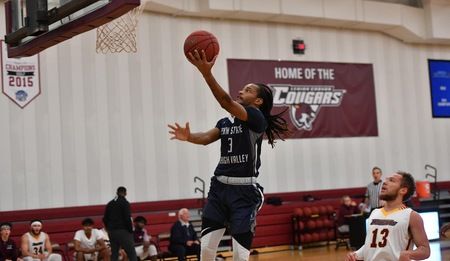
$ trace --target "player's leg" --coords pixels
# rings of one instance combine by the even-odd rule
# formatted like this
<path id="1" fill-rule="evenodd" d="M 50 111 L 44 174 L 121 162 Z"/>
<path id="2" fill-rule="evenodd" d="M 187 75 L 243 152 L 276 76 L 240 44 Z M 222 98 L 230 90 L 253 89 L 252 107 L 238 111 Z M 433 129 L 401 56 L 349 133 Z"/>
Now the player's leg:
<path id="1" fill-rule="evenodd" d="M 184 261 L 186 258 L 186 249 L 184 245 L 175 244 L 171 244 L 169 247 L 170 252 L 177 257 L 179 261 Z"/>
<path id="2" fill-rule="evenodd" d="M 248 232 L 234 235 L 232 236 L 233 254 L 233 260 L 236 261 L 247 261 L 249 258 L 252 240 L 254 235 L 253 232 L 249 231 Z"/>
<path id="3" fill-rule="evenodd" d="M 216 256 L 217 249 L 225 231 L 224 225 L 212 220 L 203 217 L 202 221 L 202 225 L 201 248 L 201 261 L 214 261 Z"/>
<path id="4" fill-rule="evenodd" d="M 149 255 L 149 259 L 153 261 L 156 261 L 157 259 L 157 255 L 158 255 L 156 247 L 154 244 L 150 244 L 148 251 Z"/>
<path id="5" fill-rule="evenodd" d="M 263 199 L 262 188 L 258 186 L 249 185 L 247 186 L 235 186 L 231 189 L 235 191 L 229 191 L 228 197 L 232 205 L 231 207 L 232 211 L 230 221 L 233 249 L 233 261 L 245 261 L 249 259 L 250 251 L 256 224 L 256 215 L 263 203 Z"/>
<path id="6" fill-rule="evenodd" d="M 116 233 L 115 231 L 111 231 L 109 232 L 110 236 L 111 252 L 111 260 L 114 261 L 118 261 L 119 252 L 119 248 L 120 246 L 119 242 L 116 238 Z"/>
<path id="7" fill-rule="evenodd" d="M 144 252 L 144 246 L 142 245 L 140 246 L 136 246 L 135 249 L 137 257 L 141 260 L 145 260 L 146 256 L 147 258 L 148 253 L 146 252 Z"/>
<path id="8" fill-rule="evenodd" d="M 40 261 L 40 259 L 34 259 L 34 258 L 30 256 L 26 256 L 21 259 L 24 261 Z"/>
<path id="9" fill-rule="evenodd" d="M 108 247 L 107 247 L 102 250 L 98 252 L 98 254 L 99 260 L 106 261 L 110 261 L 110 252 Z"/>
<path id="10" fill-rule="evenodd" d="M 47 260 L 50 261 L 62 261 L 62 256 L 60 254 L 52 253 L 47 257 Z"/>
<path id="11" fill-rule="evenodd" d="M 125 230 L 119 230 L 120 237 L 119 241 L 120 245 L 123 249 L 125 252 L 127 256 L 130 261 L 135 260 L 137 260 L 137 257 L 136 252 L 134 246 L 134 239 L 132 233 L 129 232 Z"/>
<path id="12" fill-rule="evenodd" d="M 228 216 L 228 207 L 224 204 L 226 204 L 224 197 L 227 185 L 224 184 L 218 181 L 214 178 L 212 178 L 207 202 L 203 210 L 202 219 L 201 248 L 201 261 L 211 261 L 215 260 L 217 249 L 225 230 L 226 217 Z"/>
<path id="13" fill-rule="evenodd" d="M 84 255 L 84 253 L 82 252 L 76 252 L 74 253 L 75 259 L 77 261 L 83 261 L 85 260 Z"/>

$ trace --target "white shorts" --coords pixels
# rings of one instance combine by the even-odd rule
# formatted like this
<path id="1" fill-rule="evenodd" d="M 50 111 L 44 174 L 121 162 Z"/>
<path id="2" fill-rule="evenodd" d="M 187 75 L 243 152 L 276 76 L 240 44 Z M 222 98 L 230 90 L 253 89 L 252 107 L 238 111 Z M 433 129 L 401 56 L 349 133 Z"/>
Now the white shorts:
<path id="1" fill-rule="evenodd" d="M 155 256 L 157 255 L 157 251 L 155 246 L 152 244 L 151 244 L 148 249 L 148 251 L 144 252 L 143 246 L 144 245 L 135 247 L 136 255 L 142 260 L 146 259 L 148 257 Z"/>
<path id="2" fill-rule="evenodd" d="M 62 261 L 62 256 L 58 254 L 53 253 L 49 255 L 48 255 L 46 259 L 43 260 L 52 261 Z M 30 256 L 23 257 L 23 260 L 26 261 L 42 261 L 39 259 L 35 259 Z"/>
<path id="3" fill-rule="evenodd" d="M 85 253 L 84 256 L 84 260 L 87 261 L 97 261 L 98 259 L 98 252 L 93 252 L 95 253 Z M 74 252 L 74 258 L 76 261 L 76 258 L 77 252 Z"/>

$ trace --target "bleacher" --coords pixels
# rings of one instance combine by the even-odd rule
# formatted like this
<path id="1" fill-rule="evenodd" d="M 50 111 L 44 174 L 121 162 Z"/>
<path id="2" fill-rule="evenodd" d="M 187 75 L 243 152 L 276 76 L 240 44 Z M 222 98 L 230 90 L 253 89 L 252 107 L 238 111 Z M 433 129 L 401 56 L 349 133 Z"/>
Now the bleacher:
<path id="1" fill-rule="evenodd" d="M 266 194 L 266 198 L 277 198 L 281 201 L 282 205 L 274 205 L 264 204 L 258 215 L 255 237 L 252 244 L 253 248 L 260 248 L 294 244 L 294 237 L 292 221 L 294 210 L 300 207 L 311 206 L 318 203 L 331 205 L 337 209 L 340 198 L 344 193 L 356 198 L 364 194 L 365 188 L 352 188 L 352 189 L 282 193 Z M 29 221 L 33 219 L 41 219 L 43 223 L 43 231 L 48 233 L 53 244 L 59 244 L 62 250 L 66 249 L 68 243 L 72 241 L 75 231 L 81 228 L 81 220 L 90 216 L 95 222 L 95 227 L 102 228 L 102 219 L 105 205 L 93 205 L 95 206 L 73 207 L 12 211 L 0 212 L 0 222 L 8 221 L 13 223 L 12 238 L 19 242 L 20 236 L 29 230 Z M 144 202 L 132 203 L 131 207 L 133 216 L 142 215 L 148 220 L 147 229 L 161 252 L 167 252 L 168 244 L 168 238 L 172 224 L 177 220 L 177 211 L 184 207 L 193 210 L 201 208 L 202 204 L 201 200 L 195 199 L 187 199 L 185 200 L 176 200 L 152 202 Z M 305 196 L 313 196 L 316 200 L 312 202 L 303 200 Z"/>

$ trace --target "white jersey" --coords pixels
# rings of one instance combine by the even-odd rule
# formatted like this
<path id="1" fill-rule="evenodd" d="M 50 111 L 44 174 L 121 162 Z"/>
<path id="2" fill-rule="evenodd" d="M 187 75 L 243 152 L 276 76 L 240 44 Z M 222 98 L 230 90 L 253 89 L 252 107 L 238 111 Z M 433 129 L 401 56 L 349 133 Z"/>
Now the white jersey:
<path id="1" fill-rule="evenodd" d="M 98 241 L 98 240 L 103 239 L 103 234 L 100 230 L 96 229 L 92 229 L 91 236 L 92 237 L 88 238 L 87 237 L 84 231 L 85 230 L 80 230 L 76 231 L 74 238 L 74 240 L 76 240 L 80 242 L 80 246 L 83 248 L 92 249 L 94 249 Z"/>
<path id="2" fill-rule="evenodd" d="M 413 249 L 413 243 L 409 231 L 409 222 L 412 209 L 404 207 L 395 210 L 387 212 L 383 208 L 374 210 L 368 219 L 368 225 L 367 234 L 364 246 L 357 251 L 356 254 L 358 260 L 371 261 L 390 261 L 399 260 L 400 251 Z"/>
<path id="3" fill-rule="evenodd" d="M 33 237 L 30 232 L 28 232 L 25 234 L 28 238 L 28 245 L 29 253 L 35 255 L 42 254 L 45 252 L 46 252 L 45 246 L 45 242 L 47 238 L 47 234 L 41 231 L 38 237 L 38 238 Z"/>

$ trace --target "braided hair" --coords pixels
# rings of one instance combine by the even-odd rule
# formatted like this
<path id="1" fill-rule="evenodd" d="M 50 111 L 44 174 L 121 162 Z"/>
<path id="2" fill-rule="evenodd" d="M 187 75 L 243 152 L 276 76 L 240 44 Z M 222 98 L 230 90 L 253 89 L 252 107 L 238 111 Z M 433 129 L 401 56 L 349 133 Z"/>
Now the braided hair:
<path id="1" fill-rule="evenodd" d="M 278 138 L 284 140 L 290 133 L 287 123 L 285 119 L 280 116 L 286 112 L 287 108 L 279 114 L 271 115 L 270 113 L 272 109 L 273 105 L 273 94 L 271 89 L 266 85 L 261 83 L 257 83 L 258 89 L 258 98 L 263 99 L 263 103 L 259 108 L 263 114 L 268 124 L 268 126 L 265 132 L 268 139 L 268 142 L 273 148 L 275 144 L 275 139 Z"/>

